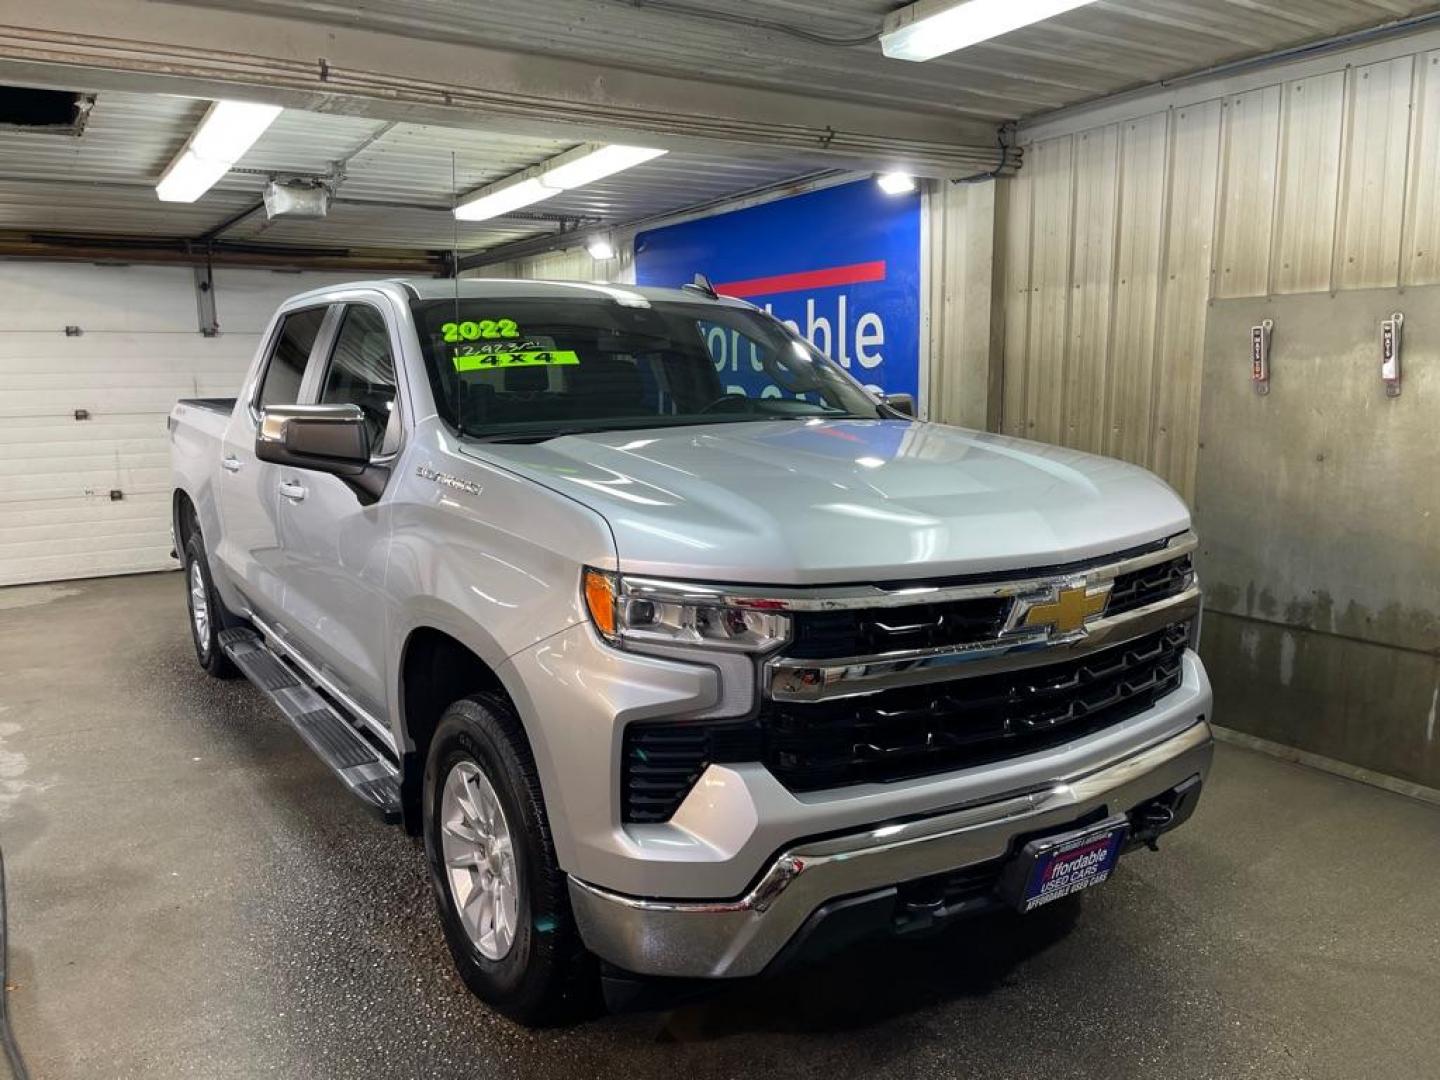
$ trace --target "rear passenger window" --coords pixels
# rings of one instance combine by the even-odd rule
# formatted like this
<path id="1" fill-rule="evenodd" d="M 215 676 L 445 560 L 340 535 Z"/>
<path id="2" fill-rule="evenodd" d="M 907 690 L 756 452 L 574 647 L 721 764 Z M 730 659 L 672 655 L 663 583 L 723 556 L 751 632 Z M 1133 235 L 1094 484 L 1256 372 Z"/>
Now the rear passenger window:
<path id="1" fill-rule="evenodd" d="M 290 313 L 284 317 L 280 333 L 265 373 L 258 403 L 261 409 L 274 405 L 297 404 L 306 366 L 326 313 L 327 308 L 321 307 Z"/>
<path id="2" fill-rule="evenodd" d="M 396 390 L 394 363 L 387 326 L 382 315 L 374 308 L 363 305 L 352 305 L 346 308 L 335 342 L 319 400 L 321 404 L 355 404 L 365 413 L 372 451 L 388 450 L 386 435 L 391 428 Z"/>

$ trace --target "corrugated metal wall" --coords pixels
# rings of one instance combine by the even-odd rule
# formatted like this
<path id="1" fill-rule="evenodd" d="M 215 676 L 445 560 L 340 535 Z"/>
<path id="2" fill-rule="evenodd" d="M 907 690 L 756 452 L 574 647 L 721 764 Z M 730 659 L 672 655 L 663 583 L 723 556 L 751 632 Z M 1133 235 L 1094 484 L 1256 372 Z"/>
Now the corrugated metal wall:
<path id="1" fill-rule="evenodd" d="M 1041 139 L 1026 146 L 1025 168 L 1011 184 L 1003 229 L 1005 350 L 1002 428 L 1005 432 L 1113 455 L 1152 467 L 1190 499 L 1194 493 L 1206 307 L 1210 299 L 1437 283 L 1440 274 L 1440 49 L 1352 67 L 1337 53 L 1333 69 L 1159 112 Z"/>
<path id="2" fill-rule="evenodd" d="M 485 278 L 513 278 L 533 280 L 588 281 L 608 283 L 634 283 L 633 246 L 629 241 L 622 243 L 616 240 L 616 258 L 598 262 L 583 248 L 568 249 L 517 260 L 494 264 L 468 272 L 463 276 Z"/>

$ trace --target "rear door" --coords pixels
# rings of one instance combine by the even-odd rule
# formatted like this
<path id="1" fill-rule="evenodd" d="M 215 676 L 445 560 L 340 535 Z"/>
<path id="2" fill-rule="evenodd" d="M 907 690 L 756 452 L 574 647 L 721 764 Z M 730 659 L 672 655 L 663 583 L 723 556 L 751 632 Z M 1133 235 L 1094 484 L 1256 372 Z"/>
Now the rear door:
<path id="1" fill-rule="evenodd" d="M 290 639 L 325 676 L 372 717 L 384 717 L 387 626 L 392 616 L 384 586 L 389 540 L 389 516 L 383 499 L 369 503 L 338 477 L 310 470 L 280 465 L 277 478 L 279 538 L 278 575 L 283 579 L 286 623 Z M 396 374 L 397 340 L 385 312 L 388 301 L 378 294 L 374 301 L 349 301 L 338 312 L 334 331 L 316 361 L 320 375 L 308 385 L 304 400 L 327 404 L 357 404 L 366 415 L 373 462 L 383 468 L 393 461 L 400 447 L 402 419 Z M 388 726 L 376 730 L 388 738 Z"/>
<path id="2" fill-rule="evenodd" d="M 299 403 L 309 363 L 333 318 L 329 304 L 289 310 L 280 317 L 269 338 L 265 356 L 245 407 L 235 409 L 222 442 L 220 469 L 217 482 L 222 534 L 215 550 L 219 566 L 259 615 L 273 621 L 284 611 L 277 515 L 279 511 L 279 467 L 259 460 L 254 451 L 260 413 L 267 406 Z"/>

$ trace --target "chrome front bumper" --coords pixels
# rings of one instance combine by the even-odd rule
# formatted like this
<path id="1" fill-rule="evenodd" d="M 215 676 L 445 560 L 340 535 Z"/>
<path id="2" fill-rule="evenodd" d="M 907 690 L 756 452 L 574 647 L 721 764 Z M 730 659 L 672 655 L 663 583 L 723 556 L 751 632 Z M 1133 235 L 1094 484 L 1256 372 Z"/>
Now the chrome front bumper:
<path id="1" fill-rule="evenodd" d="M 571 877 L 569 886 L 573 909 L 586 946 L 601 958 L 635 974 L 676 977 L 741 977 L 760 974 L 820 906 L 832 899 L 880 889 L 1005 856 L 1015 836 L 1066 824 L 1103 806 L 1109 813 L 1128 811 L 1197 775 L 1205 777 L 1213 751 L 1210 729 L 1202 719 L 1179 733 L 1090 771 L 1041 788 L 957 808 L 944 813 L 811 842 L 801 842 L 778 855 L 750 891 L 736 900 L 676 901 L 642 899 L 605 890 Z"/>

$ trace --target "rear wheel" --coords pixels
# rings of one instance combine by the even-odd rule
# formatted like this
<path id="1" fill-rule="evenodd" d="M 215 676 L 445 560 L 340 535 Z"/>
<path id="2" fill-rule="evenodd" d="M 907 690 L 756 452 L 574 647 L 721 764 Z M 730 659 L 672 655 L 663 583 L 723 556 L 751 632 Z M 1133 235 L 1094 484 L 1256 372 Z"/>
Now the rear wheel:
<path id="1" fill-rule="evenodd" d="M 200 666 L 213 676 L 224 679 L 234 678 L 239 672 L 219 645 L 218 636 L 225 625 L 225 610 L 214 588 L 207 563 L 201 534 L 196 530 L 190 533 L 184 546 L 187 599 L 193 643 Z"/>
<path id="2" fill-rule="evenodd" d="M 578 1018 L 595 1000 L 595 965 L 583 948 L 570 910 L 566 877 L 557 863 L 538 779 L 527 743 L 509 703 L 495 695 L 481 694 L 459 700 L 446 711 L 431 743 L 424 784 L 425 840 L 433 887 L 445 937 L 460 974 L 470 990 L 497 1010 L 527 1025 L 547 1025 Z"/>

